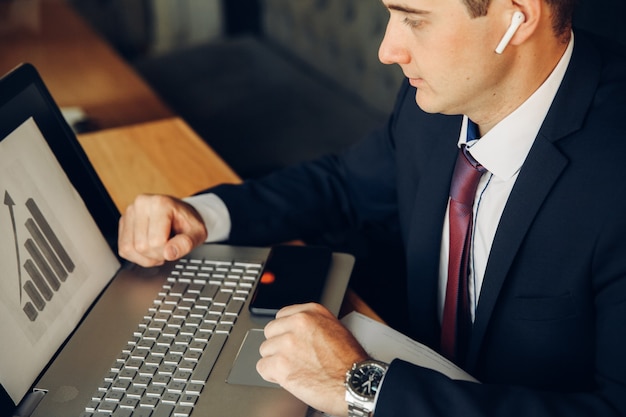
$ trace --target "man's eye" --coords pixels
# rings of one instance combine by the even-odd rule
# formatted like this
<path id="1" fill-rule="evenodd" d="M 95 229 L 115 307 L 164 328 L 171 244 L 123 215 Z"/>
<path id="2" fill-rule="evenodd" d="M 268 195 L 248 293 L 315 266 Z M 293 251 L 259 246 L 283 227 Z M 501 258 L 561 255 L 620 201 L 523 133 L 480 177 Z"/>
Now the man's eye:
<path id="1" fill-rule="evenodd" d="M 403 23 L 412 28 L 416 28 L 420 26 L 422 24 L 422 20 L 419 20 L 411 19 L 407 17 L 405 17 L 403 21 Z"/>

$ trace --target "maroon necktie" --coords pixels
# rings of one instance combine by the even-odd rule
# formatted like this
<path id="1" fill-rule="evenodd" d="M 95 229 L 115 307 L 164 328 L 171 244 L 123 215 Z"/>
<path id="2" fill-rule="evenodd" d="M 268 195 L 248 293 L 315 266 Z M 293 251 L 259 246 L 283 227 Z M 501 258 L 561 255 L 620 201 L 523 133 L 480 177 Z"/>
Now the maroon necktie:
<path id="1" fill-rule="evenodd" d="M 469 303 L 468 285 L 469 259 L 469 254 L 473 220 L 473 204 L 479 180 L 486 170 L 471 157 L 463 144 L 458 156 L 451 185 L 450 194 L 449 220 L 450 232 L 448 275 L 442 324 L 441 345 L 442 353 L 448 358 L 462 365 L 472 324 Z"/>

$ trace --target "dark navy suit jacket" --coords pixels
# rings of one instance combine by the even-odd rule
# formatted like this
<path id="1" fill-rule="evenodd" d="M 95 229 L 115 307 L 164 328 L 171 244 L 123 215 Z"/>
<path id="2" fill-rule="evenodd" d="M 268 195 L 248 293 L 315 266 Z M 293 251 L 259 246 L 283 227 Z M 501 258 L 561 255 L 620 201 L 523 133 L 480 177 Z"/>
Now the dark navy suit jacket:
<path id="1" fill-rule="evenodd" d="M 488 261 L 471 338 L 466 369 L 483 383 L 454 382 L 435 372 L 399 361 L 392 362 L 381 391 L 375 416 L 626 416 L 626 56 L 585 33 L 576 32 L 574 54 L 561 86 L 520 173 L 502 215 Z M 415 103 L 415 89 L 404 83 L 388 124 L 342 155 L 328 157 L 237 186 L 222 186 L 212 190 L 224 199 L 232 215 L 232 243 L 258 244 L 285 241 L 325 231 L 356 227 L 367 222 L 396 223 L 400 228 L 406 253 L 411 326 L 417 339 L 437 349 L 440 329 L 436 302 L 441 235 L 462 117 L 426 114 Z"/>

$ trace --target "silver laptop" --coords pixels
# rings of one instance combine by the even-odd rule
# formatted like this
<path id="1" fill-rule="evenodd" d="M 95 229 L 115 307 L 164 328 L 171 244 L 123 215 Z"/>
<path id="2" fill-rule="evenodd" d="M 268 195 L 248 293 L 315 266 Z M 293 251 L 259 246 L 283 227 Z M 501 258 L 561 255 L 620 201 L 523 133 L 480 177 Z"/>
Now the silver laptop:
<path id="1" fill-rule="evenodd" d="M 4 238 L 0 244 L 3 273 L 0 279 L 0 404 L 1 416 L 91 417 L 276 416 L 303 416 L 312 411 L 284 390 L 263 380 L 255 370 L 262 329 L 269 319 L 250 314 L 248 307 L 270 249 L 221 245 L 203 245 L 182 260 L 149 270 L 122 261 L 116 257 L 116 235 L 119 213 L 33 66 L 22 65 L 0 80 L 0 184 L 5 206 L 0 222 Z M 334 252 L 320 301 L 338 314 L 353 266 L 352 256 Z"/>

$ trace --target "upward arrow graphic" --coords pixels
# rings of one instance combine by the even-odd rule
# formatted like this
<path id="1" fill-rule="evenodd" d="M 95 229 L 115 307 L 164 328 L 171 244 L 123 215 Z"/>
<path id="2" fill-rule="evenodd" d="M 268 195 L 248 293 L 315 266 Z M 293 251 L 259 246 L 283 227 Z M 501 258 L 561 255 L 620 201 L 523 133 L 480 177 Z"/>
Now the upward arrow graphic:
<path id="1" fill-rule="evenodd" d="M 9 191 L 5 191 L 4 204 L 8 207 L 12 223 L 15 244 L 17 264 L 18 276 L 19 288 L 20 304 L 22 300 L 22 286 L 21 265 L 18 240 L 16 226 L 15 217 L 13 207 L 15 204 L 8 192 Z"/>

